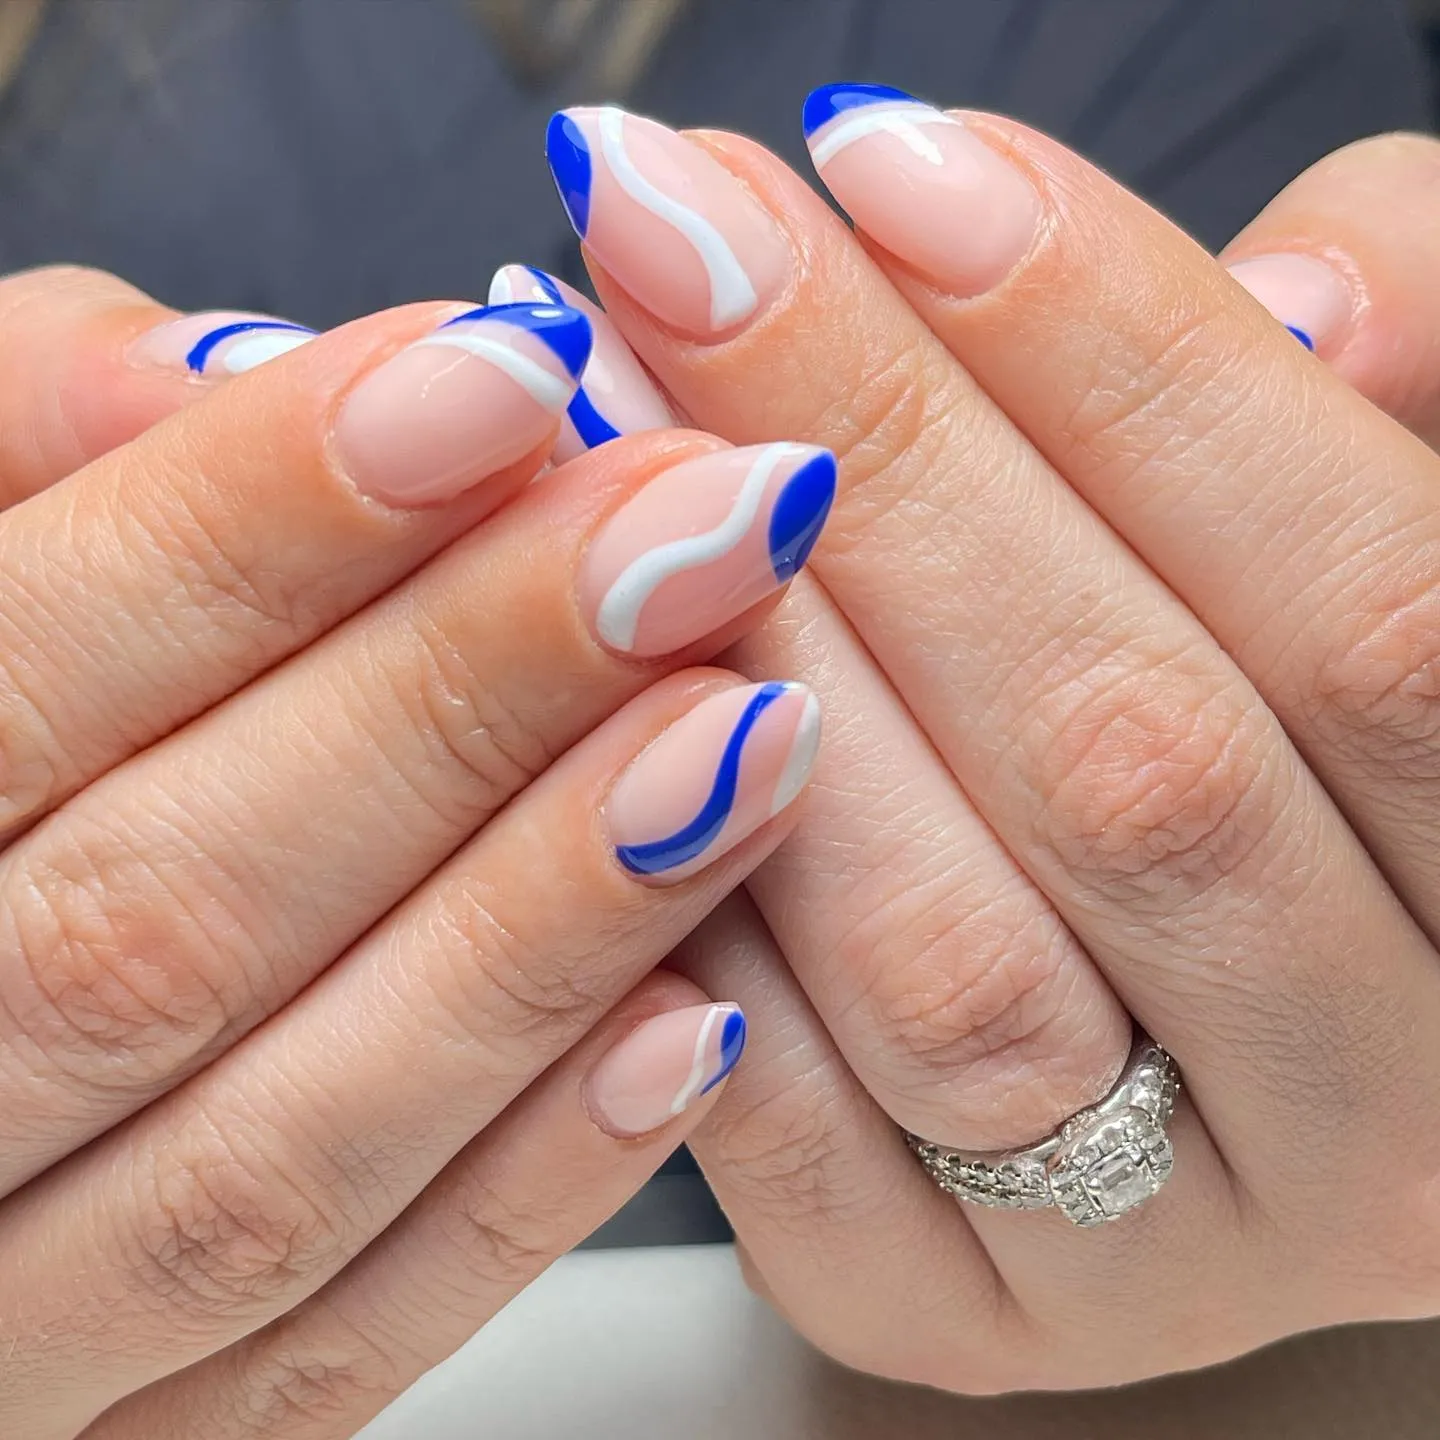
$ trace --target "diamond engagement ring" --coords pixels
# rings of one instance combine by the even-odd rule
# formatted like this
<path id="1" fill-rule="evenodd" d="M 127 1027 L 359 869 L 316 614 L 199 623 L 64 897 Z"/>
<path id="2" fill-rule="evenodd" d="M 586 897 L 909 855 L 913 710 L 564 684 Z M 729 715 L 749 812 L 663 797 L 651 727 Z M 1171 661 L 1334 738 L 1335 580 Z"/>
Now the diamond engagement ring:
<path id="1" fill-rule="evenodd" d="M 1048 1138 L 1028 1146 L 1001 1152 L 966 1152 L 939 1145 L 907 1132 L 907 1140 L 936 1184 L 959 1200 L 999 1209 L 1059 1208 L 1072 1223 L 1086 1228 L 1118 1218 L 1156 1194 L 1171 1173 L 1174 1152 L 1165 1130 L 1181 1087 L 1175 1063 L 1162 1047 L 1137 1029 L 1130 1056 L 1118 1081 L 1104 1100 L 1077 1113 Z"/>

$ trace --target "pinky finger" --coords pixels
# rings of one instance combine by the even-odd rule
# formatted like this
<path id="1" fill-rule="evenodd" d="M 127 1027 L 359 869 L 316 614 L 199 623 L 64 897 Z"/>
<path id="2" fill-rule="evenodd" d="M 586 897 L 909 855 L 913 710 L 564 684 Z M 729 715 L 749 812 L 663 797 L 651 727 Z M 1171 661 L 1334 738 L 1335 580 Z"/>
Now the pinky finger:
<path id="1" fill-rule="evenodd" d="M 450 1164 L 417 1201 L 340 1275 L 290 1313 L 207 1360 L 118 1403 L 84 1432 L 83 1440 L 252 1440 L 258 1433 L 277 1440 L 339 1440 L 354 1433 L 425 1372 L 452 1353 L 555 1260 L 575 1246 L 630 1198 L 705 1116 L 744 1045 L 745 1022 L 737 1005 L 712 1004 L 696 986 L 675 975 L 660 971 L 646 978 L 593 1032 L 540 1078 Z"/>
<path id="2" fill-rule="evenodd" d="M 1327 156 L 1289 185 L 1221 256 L 1235 278 L 1355 389 L 1434 446 L 1440 446 L 1440 293 L 1433 281 L 1440 258 L 1440 142 L 1420 135 L 1388 135 L 1358 142 Z"/>

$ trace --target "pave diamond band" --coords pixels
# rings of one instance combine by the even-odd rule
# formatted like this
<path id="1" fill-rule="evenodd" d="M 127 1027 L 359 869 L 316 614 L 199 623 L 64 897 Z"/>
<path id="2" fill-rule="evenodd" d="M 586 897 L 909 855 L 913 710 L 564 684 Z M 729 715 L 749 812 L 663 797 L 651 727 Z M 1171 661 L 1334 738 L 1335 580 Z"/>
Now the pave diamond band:
<path id="1" fill-rule="evenodd" d="M 958 1151 L 907 1133 L 908 1142 L 938 1186 L 964 1202 L 1000 1209 L 1058 1208 L 1074 1224 L 1088 1228 L 1118 1218 L 1154 1195 L 1170 1175 L 1174 1155 L 1165 1127 L 1173 1113 L 1181 1085 L 1174 1061 L 1161 1046 L 1137 1029 L 1131 1053 L 1120 1078 L 1105 1099 L 1073 1116 L 1051 1136 L 1030 1146 L 1002 1152 L 983 1153 Z"/>

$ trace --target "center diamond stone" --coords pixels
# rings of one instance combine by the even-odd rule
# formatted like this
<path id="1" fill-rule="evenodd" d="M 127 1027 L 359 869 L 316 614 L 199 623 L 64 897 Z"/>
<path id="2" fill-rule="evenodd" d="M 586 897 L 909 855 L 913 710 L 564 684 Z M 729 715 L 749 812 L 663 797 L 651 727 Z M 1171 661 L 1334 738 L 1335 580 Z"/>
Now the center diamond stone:
<path id="1" fill-rule="evenodd" d="M 1093 1163 L 1085 1175 L 1085 1185 L 1107 1216 L 1117 1216 L 1139 1204 L 1155 1193 L 1158 1187 L 1146 1159 L 1125 1149 L 1109 1155 Z"/>

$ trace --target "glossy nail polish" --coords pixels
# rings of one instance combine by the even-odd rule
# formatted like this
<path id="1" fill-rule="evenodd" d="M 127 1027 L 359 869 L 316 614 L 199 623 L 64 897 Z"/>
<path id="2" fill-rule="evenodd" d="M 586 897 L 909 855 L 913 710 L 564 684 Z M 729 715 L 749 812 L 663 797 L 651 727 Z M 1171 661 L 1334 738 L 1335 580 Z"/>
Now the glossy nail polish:
<path id="1" fill-rule="evenodd" d="M 1041 215 L 1040 199 L 1026 178 L 959 120 L 891 87 L 855 83 L 824 86 L 809 94 L 802 115 L 806 140 L 820 178 L 861 230 L 937 287 L 962 297 L 978 295 L 994 287 L 1023 257 L 1033 243 Z"/>
<path id="2" fill-rule="evenodd" d="M 591 324 L 594 344 L 578 390 L 569 405 L 552 458 L 557 465 L 622 435 L 674 426 L 676 421 L 663 397 L 620 333 L 604 312 L 572 287 L 542 271 L 521 265 L 506 265 L 495 273 L 488 296 L 491 304 L 522 302 L 568 305 L 584 314 Z"/>
<path id="3" fill-rule="evenodd" d="M 591 348 L 590 325 L 582 314 L 565 306 L 520 304 L 472 309 L 456 317 L 387 360 L 354 388 L 335 423 L 335 446 L 345 468 L 361 492 L 394 506 L 411 507 L 446 502 L 528 455 L 553 434 L 573 395 Z"/>
<path id="4" fill-rule="evenodd" d="M 633 1138 L 659 1129 L 721 1083 L 732 1072 L 742 1053 L 746 1037 L 746 1022 L 739 1007 L 728 1004 L 704 1004 L 661 1014 L 643 1022 L 605 1055 L 588 1077 L 585 1087 L 587 1107 L 605 1132 L 623 1138 Z"/>
<path id="5" fill-rule="evenodd" d="M 807 560 L 829 513 L 836 489 L 836 461 L 829 451 L 813 446 L 779 443 L 709 453 L 683 462 L 657 475 L 607 520 L 588 546 L 580 574 L 580 605 L 594 633 L 611 649 L 643 657 L 675 652 L 711 634 L 788 583 Z"/>
<path id="6" fill-rule="evenodd" d="M 569 219 L 593 256 L 628 293 L 665 325 L 690 339 L 714 339 L 737 329 L 781 289 L 791 264 L 789 247 L 768 213 L 741 182 L 704 149 L 658 123 L 612 107 L 573 109 L 553 116 L 547 135 L 547 157 Z"/>
<path id="7" fill-rule="evenodd" d="M 317 332 L 307 327 L 269 316 L 240 312 L 209 312 L 177 318 L 142 335 L 132 344 L 128 357 L 134 362 L 162 366 L 199 377 L 215 378 L 240 374 L 309 342 Z"/>
<path id="8" fill-rule="evenodd" d="M 806 784 L 818 752 L 821 726 L 818 701 L 808 688 L 800 684 L 771 682 L 712 694 L 671 725 L 636 760 L 613 788 L 605 813 L 619 864 L 631 874 L 669 882 L 690 876 L 728 852 L 792 803 Z"/>
<path id="9" fill-rule="evenodd" d="M 1352 317 L 1354 301 L 1350 286 L 1331 265 L 1308 255 L 1282 253 L 1238 261 L 1228 267 L 1231 275 L 1243 286 L 1305 347 L 1311 351 L 1324 350 Z"/>

